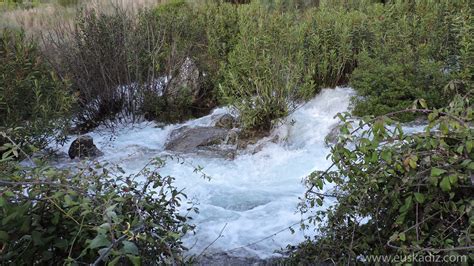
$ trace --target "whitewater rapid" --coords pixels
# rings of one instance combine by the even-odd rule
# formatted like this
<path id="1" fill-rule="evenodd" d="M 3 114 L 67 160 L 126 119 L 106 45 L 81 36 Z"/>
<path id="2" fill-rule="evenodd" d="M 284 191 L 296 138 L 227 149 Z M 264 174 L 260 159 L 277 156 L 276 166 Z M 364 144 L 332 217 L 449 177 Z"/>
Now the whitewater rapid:
<path id="1" fill-rule="evenodd" d="M 339 87 L 334 89 L 324 89 L 312 100 L 300 107 L 271 132 L 273 138 L 277 134 L 279 141 L 275 143 L 265 139 L 260 142 L 261 148 L 257 153 L 243 152 L 231 160 L 193 155 L 184 156 L 186 163 L 182 164 L 175 160 L 168 160 L 165 167 L 161 170 L 161 176 L 170 175 L 176 177 L 176 186 L 184 190 L 188 197 L 198 202 L 199 214 L 193 214 L 193 222 L 196 226 L 195 234 L 186 236 L 184 242 L 189 249 L 189 254 L 200 254 L 212 241 L 217 240 L 206 250 L 205 254 L 220 253 L 232 250 L 231 255 L 265 258 L 275 255 L 274 251 L 285 247 L 289 244 L 296 244 L 304 240 L 304 236 L 313 233 L 298 230 L 298 225 L 294 234 L 287 230 L 265 240 L 261 240 L 299 221 L 303 218 L 297 210 L 297 205 L 305 190 L 301 180 L 314 169 L 323 170 L 331 164 L 326 158 L 329 153 L 329 148 L 325 146 L 324 138 L 338 121 L 335 117 L 337 113 L 347 111 L 353 90 Z M 217 108 L 210 115 L 181 124 L 161 126 L 151 122 L 120 126 L 113 131 L 102 129 L 89 133 L 97 146 L 104 154 L 98 161 L 119 165 L 128 173 L 138 173 L 151 158 L 167 155 L 164 146 L 171 131 L 183 125 L 194 126 L 211 126 L 214 122 L 213 117 L 229 112 L 230 108 Z M 210 181 L 194 171 L 196 166 L 201 166 L 205 174 L 211 177 Z M 70 141 L 59 148 L 66 153 L 70 143 L 75 139 L 72 135 Z M 259 240 L 257 244 L 245 246 Z M 76 162 L 68 162 L 71 166 Z"/>

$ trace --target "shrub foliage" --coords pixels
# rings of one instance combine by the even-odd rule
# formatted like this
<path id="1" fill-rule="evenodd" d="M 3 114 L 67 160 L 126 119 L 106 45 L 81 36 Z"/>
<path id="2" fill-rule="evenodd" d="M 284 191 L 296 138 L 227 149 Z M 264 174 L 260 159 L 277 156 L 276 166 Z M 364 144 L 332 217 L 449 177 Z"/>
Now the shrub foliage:
<path id="1" fill-rule="evenodd" d="M 11 136 L 15 141 L 25 148 L 26 144 L 30 144 L 42 147 L 51 136 L 57 136 L 56 131 L 63 128 L 68 123 L 65 117 L 69 112 L 73 100 L 70 94 L 68 82 L 63 81 L 57 77 L 41 55 L 35 43 L 27 39 L 22 32 L 4 30 L 0 36 L 0 91 L 0 129 L 14 128 L 21 127 L 21 130 L 13 131 L 17 134 Z M 0 143 L 6 142 L 0 138 Z"/>
<path id="2" fill-rule="evenodd" d="M 159 169 L 165 163 L 158 159 L 153 160 L 139 173 L 132 175 L 117 175 L 118 169 L 91 163 L 84 165 L 74 172 L 49 166 L 38 161 L 36 166 L 30 168 L 18 165 L 10 160 L 10 156 L 2 160 L 0 187 L 0 263 L 20 265 L 27 264 L 91 264 L 98 265 L 104 262 L 113 265 L 126 263 L 135 265 L 178 264 L 183 262 L 182 252 L 184 248 L 180 239 L 192 226 L 186 224 L 187 217 L 179 214 L 178 209 L 186 196 L 174 187 L 172 177 L 159 175 Z"/>
<path id="3" fill-rule="evenodd" d="M 472 255 L 472 229 L 474 218 L 472 172 L 474 168 L 474 132 L 472 126 L 473 107 L 470 94 L 463 97 L 457 95 L 448 107 L 440 109 L 428 109 L 425 100 L 417 101 L 412 109 L 403 110 L 375 118 L 366 117 L 355 123 L 348 114 L 340 116 L 344 124 L 341 129 L 340 140 L 332 149 L 333 172 L 315 172 L 307 178 L 308 190 L 300 209 L 304 212 L 312 212 L 314 207 L 322 205 L 324 198 L 333 197 L 337 199 L 337 203 L 327 210 L 314 213 L 314 218 L 310 220 L 317 225 L 319 236 L 302 246 L 293 258 L 298 259 L 323 261 L 330 260 L 347 263 L 364 260 L 373 255 L 402 254 L 456 254 Z M 428 124 L 417 132 L 406 132 L 400 124 L 391 119 L 394 114 L 417 112 L 428 116 Z M 320 192 L 329 183 L 335 185 L 334 194 L 325 194 Z"/>

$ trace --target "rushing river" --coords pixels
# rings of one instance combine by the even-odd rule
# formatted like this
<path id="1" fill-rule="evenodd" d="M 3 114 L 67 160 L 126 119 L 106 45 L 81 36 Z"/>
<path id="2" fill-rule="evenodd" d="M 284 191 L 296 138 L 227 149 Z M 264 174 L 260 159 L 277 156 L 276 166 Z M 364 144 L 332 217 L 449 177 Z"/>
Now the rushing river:
<path id="1" fill-rule="evenodd" d="M 301 220 L 302 216 L 297 210 L 298 198 L 304 194 L 304 187 L 301 181 L 310 172 L 317 169 L 323 170 L 331 164 L 326 158 L 330 150 L 324 145 L 324 138 L 338 121 L 334 117 L 337 113 L 346 111 L 353 91 L 349 88 L 324 89 L 312 100 L 299 108 L 278 127 L 272 132 L 272 136 L 278 135 L 279 142 L 261 140 L 261 148 L 257 153 L 243 152 L 232 160 L 191 155 L 184 156 L 186 163 L 182 164 L 174 160 L 168 160 L 166 165 L 162 170 L 162 175 L 170 175 L 176 177 L 176 185 L 184 190 L 188 197 L 197 201 L 200 213 L 193 215 L 193 221 L 196 226 L 196 234 L 187 236 L 185 242 L 192 254 L 199 254 L 212 242 L 218 238 L 205 252 L 216 253 L 231 250 L 233 255 L 266 258 L 273 255 L 275 250 L 283 248 L 288 244 L 296 244 L 304 240 L 304 234 L 312 233 L 299 231 L 297 226 L 294 235 L 288 229 L 254 245 L 245 246 L 271 235 Z M 171 131 L 184 124 L 176 125 L 159 126 L 153 123 L 141 123 L 117 128 L 113 132 L 98 129 L 90 134 L 98 148 L 105 153 L 98 161 L 120 165 L 127 173 L 137 173 L 151 158 L 170 153 L 164 152 L 164 145 Z M 210 115 L 183 123 L 189 126 L 212 126 L 214 115 L 228 112 L 228 108 L 217 108 Z M 197 165 L 202 166 L 205 174 L 211 177 L 210 181 L 193 172 Z M 66 153 L 70 142 L 59 148 Z"/>

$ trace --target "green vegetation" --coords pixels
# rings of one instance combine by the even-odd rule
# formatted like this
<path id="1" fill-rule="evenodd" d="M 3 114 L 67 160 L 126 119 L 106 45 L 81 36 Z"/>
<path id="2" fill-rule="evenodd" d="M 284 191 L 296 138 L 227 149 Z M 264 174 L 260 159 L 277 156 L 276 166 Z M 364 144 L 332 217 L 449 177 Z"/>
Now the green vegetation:
<path id="1" fill-rule="evenodd" d="M 469 255 L 472 261 L 472 229 L 474 218 L 474 204 L 472 196 L 472 172 L 474 168 L 474 139 L 472 94 L 468 94 L 463 97 L 457 95 L 449 107 L 440 109 L 428 109 L 425 101 L 420 101 L 410 109 L 400 111 L 375 118 L 365 117 L 356 126 L 348 113 L 340 116 L 344 124 L 341 129 L 342 134 L 339 141 L 332 149 L 332 158 L 335 168 L 330 172 L 314 172 L 307 179 L 308 188 L 301 206 L 301 211 L 312 213 L 314 206 L 320 206 L 325 198 L 337 198 L 337 203 L 326 211 L 315 212 L 308 226 L 315 228 L 319 234 L 315 239 L 303 243 L 293 255 L 295 261 L 324 261 L 331 260 L 337 263 L 352 263 L 366 259 L 371 255 L 410 254 L 426 255 L 428 253 L 447 255 Z M 429 123 L 420 133 L 407 134 L 391 117 L 399 112 L 427 114 Z M 334 193 L 329 195 L 318 192 L 329 183 L 335 184 Z"/>
<path id="2" fill-rule="evenodd" d="M 238 108 L 241 113 L 241 117 L 244 127 L 267 130 L 271 128 L 271 122 L 275 119 L 286 116 L 295 101 L 310 93 L 313 88 L 310 75 L 305 68 L 304 54 L 302 49 L 303 37 L 298 26 L 295 14 L 282 14 L 276 11 L 269 11 L 259 6 L 250 5 L 239 9 L 239 37 L 233 50 L 229 53 L 228 62 L 222 70 L 223 82 L 219 86 L 224 100 Z"/>
<path id="3" fill-rule="evenodd" d="M 359 54 L 358 65 L 351 78 L 351 85 L 356 88 L 362 98 L 357 100 L 354 113 L 358 115 L 374 114 L 379 115 L 409 107 L 415 99 L 424 98 L 430 106 L 443 107 L 451 98 L 444 94 L 442 89 L 451 79 L 455 78 L 459 69 L 459 62 L 455 59 L 460 57 L 462 32 L 470 25 L 466 14 L 461 13 L 461 10 L 468 10 L 467 3 L 457 2 L 448 2 L 430 3 L 421 1 L 410 5 L 397 3 L 390 9 L 385 9 L 381 12 L 370 12 L 376 15 L 371 21 L 378 21 L 371 24 L 371 34 L 370 47 Z M 406 115 L 404 119 L 409 119 L 410 115 Z"/>
<path id="4" fill-rule="evenodd" d="M 68 117 L 73 100 L 69 92 L 69 82 L 58 77 L 47 63 L 34 43 L 26 39 L 23 33 L 6 30 L 0 36 L 0 78 L 0 130 L 14 129 L 21 126 L 21 130 L 10 131 L 10 137 L 24 148 L 31 144 L 39 148 L 43 147 L 50 136 L 58 136 L 57 131 L 64 129 L 68 122 Z M 0 138 L 0 144 L 6 143 L 6 139 Z"/>
<path id="5" fill-rule="evenodd" d="M 194 227 L 186 224 L 187 217 L 179 215 L 177 209 L 185 195 L 173 186 L 173 177 L 161 176 L 158 172 L 165 162 L 157 159 L 151 162 L 139 173 L 129 176 L 116 176 L 116 169 L 93 164 L 85 164 L 75 172 L 55 168 L 36 160 L 33 168 L 21 166 L 12 160 L 14 153 L 21 152 L 17 146 L 13 146 L 14 152 L 9 156 L 2 159 L 0 190 L 0 215 L 1 219 L 0 236 L 0 263 L 9 265 L 40 264 L 56 265 L 65 263 L 70 265 L 99 263 L 103 260 L 112 265 L 126 263 L 135 265 L 166 264 L 183 263 L 181 236 Z"/>
<path id="6" fill-rule="evenodd" d="M 463 36 L 469 29 L 468 18 L 469 1 L 443 1 L 432 4 L 423 1 L 410 3 L 398 2 L 383 4 L 362 0 L 358 1 L 321 1 L 317 4 L 264 1 L 256 1 L 243 5 L 224 3 L 190 3 L 183 1 L 171 1 L 154 9 L 133 13 L 121 9 L 105 14 L 95 11 L 82 13 L 76 21 L 77 28 L 72 32 L 61 27 L 59 36 L 50 37 L 52 46 L 59 63 L 57 69 L 72 77 L 73 87 L 80 92 L 83 122 L 92 124 L 113 118 L 125 109 L 128 115 L 145 115 L 152 120 L 173 121 L 201 115 L 219 103 L 234 105 L 239 109 L 244 129 L 267 132 L 278 118 L 285 117 L 297 104 L 315 95 L 322 88 L 349 84 L 357 90 L 359 96 L 355 100 L 354 114 L 362 116 L 369 114 L 379 115 L 408 107 L 415 99 L 424 98 L 430 106 L 441 107 L 454 96 L 443 91 L 444 86 L 459 75 Z M 183 63 L 189 59 L 196 65 L 198 73 L 191 83 L 181 80 Z M 163 75 L 173 79 L 165 87 L 163 93 L 158 95 L 150 84 Z M 132 92 L 118 92 L 116 87 L 127 84 L 136 86 Z M 405 121 L 413 119 L 413 114 L 400 117 Z M 144 102 L 139 106 L 134 103 L 143 98 Z"/>

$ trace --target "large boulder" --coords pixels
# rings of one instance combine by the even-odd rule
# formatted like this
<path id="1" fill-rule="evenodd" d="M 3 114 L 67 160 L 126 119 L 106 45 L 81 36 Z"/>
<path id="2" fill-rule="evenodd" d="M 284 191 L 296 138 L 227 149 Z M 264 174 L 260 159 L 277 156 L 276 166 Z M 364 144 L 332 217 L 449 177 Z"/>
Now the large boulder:
<path id="1" fill-rule="evenodd" d="M 172 78 L 167 88 L 166 96 L 169 102 L 172 103 L 179 101 L 182 101 L 188 98 L 193 103 L 200 99 L 199 98 L 201 93 L 200 83 L 199 82 L 200 72 L 197 66 L 191 58 L 187 57 L 182 64 L 179 69 L 177 75 Z"/>
<path id="2" fill-rule="evenodd" d="M 71 159 L 73 159 L 76 157 L 80 158 L 84 158 L 86 157 L 91 158 L 103 155 L 103 154 L 95 145 L 92 137 L 87 135 L 82 135 L 84 136 L 79 136 L 77 139 L 73 141 L 68 151 L 68 154 Z"/>
<path id="3" fill-rule="evenodd" d="M 210 127 L 195 127 L 193 128 L 184 126 L 175 130 L 171 132 L 170 137 L 164 148 L 171 151 L 186 153 L 190 153 L 195 152 L 202 148 L 224 144 L 228 136 L 229 130 L 224 128 Z"/>

